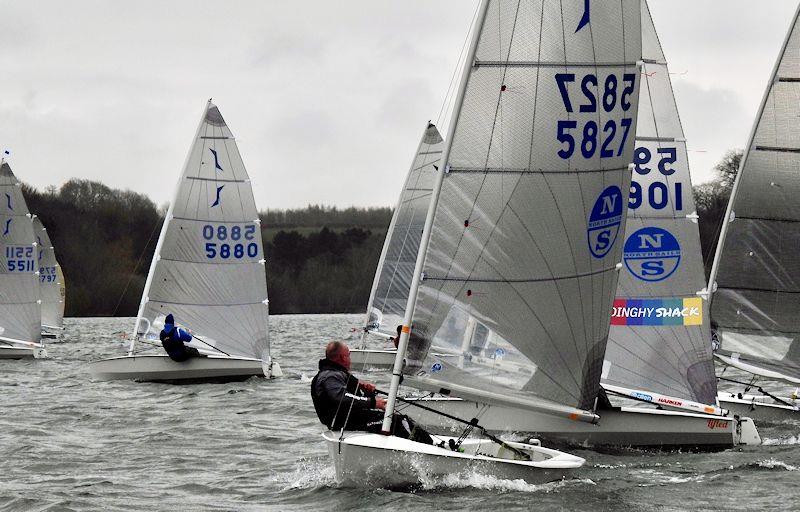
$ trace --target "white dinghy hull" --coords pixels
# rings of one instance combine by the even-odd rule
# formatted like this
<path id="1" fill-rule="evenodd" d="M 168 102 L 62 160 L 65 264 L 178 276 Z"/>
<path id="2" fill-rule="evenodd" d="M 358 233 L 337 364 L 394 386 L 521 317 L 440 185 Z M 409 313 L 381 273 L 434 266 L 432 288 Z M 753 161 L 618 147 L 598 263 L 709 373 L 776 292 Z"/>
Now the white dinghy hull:
<path id="1" fill-rule="evenodd" d="M 41 347 L 24 347 L 0 346 L 0 360 L 7 359 L 13 360 L 24 359 L 34 359 L 46 358 L 46 350 Z"/>
<path id="2" fill-rule="evenodd" d="M 510 446 L 529 454 L 531 461 L 513 459 L 512 452 L 486 439 L 468 439 L 461 445 L 462 453 L 397 437 L 361 432 L 337 432 L 327 431 L 322 434 L 334 463 L 337 482 L 342 485 L 377 487 L 408 487 L 424 484 L 432 484 L 463 475 L 483 474 L 502 479 L 521 479 L 529 483 L 537 484 L 561 480 L 573 470 L 581 467 L 586 462 L 582 458 L 532 444 L 509 442 Z M 434 436 L 434 440 L 447 442 L 451 438 Z"/>
<path id="3" fill-rule="evenodd" d="M 89 368 L 92 378 L 99 381 L 122 380 L 132 380 L 142 382 L 188 383 L 219 382 L 230 382 L 246 380 L 251 377 L 265 377 L 265 369 L 261 360 L 249 358 L 219 357 L 192 358 L 184 362 L 175 362 L 165 355 L 141 355 L 137 356 L 125 356 L 102 360 L 90 363 Z M 278 364 L 273 361 L 271 377 L 281 377 L 282 373 Z"/>
<path id="4" fill-rule="evenodd" d="M 350 350 L 351 362 L 351 368 L 358 370 L 371 370 L 369 369 L 380 370 L 390 369 L 393 367 L 396 355 L 396 350 L 379 350 L 357 349 Z"/>
<path id="5" fill-rule="evenodd" d="M 718 399 L 721 407 L 730 411 L 734 414 L 750 416 L 757 421 L 780 421 L 788 419 L 800 419 L 800 403 L 795 406 L 784 405 L 772 402 L 770 398 L 763 399 L 759 397 L 744 395 L 741 399 L 734 393 L 719 392 Z M 792 404 L 792 400 L 787 398 L 786 401 Z"/>
<path id="6" fill-rule="evenodd" d="M 477 417 L 481 425 L 488 430 L 494 432 L 503 430 L 524 433 L 550 442 L 573 446 L 597 448 L 612 448 L 629 447 L 670 450 L 681 449 L 709 451 L 725 449 L 741 444 L 760 444 L 761 440 L 750 418 L 735 419 L 727 417 L 649 408 L 625 407 L 599 410 L 600 419 L 597 425 L 504 406 L 489 406 L 470 401 L 453 398 L 418 399 L 424 406 L 461 418 L 469 419 Z M 461 431 L 464 427 L 440 415 L 414 406 L 410 406 L 402 411 L 420 424 L 435 431 Z"/>

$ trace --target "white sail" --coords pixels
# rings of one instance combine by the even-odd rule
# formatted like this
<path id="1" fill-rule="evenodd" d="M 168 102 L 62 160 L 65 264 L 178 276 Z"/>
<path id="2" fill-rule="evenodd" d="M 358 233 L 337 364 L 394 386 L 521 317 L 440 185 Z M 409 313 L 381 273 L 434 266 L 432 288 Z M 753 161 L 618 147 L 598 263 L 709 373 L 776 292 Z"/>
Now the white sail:
<path id="1" fill-rule="evenodd" d="M 65 290 L 63 280 L 63 274 L 56 258 L 53 245 L 46 229 L 39 218 L 35 216 L 33 223 L 38 249 L 38 260 L 39 282 L 41 298 L 41 321 L 44 328 L 62 329 L 64 309 L 65 304 L 63 295 Z"/>
<path id="2" fill-rule="evenodd" d="M 746 364 L 749 369 L 761 367 L 763 374 L 783 375 L 790 381 L 800 379 L 800 261 L 797 255 L 800 238 L 800 22 L 796 14 L 770 80 L 733 188 L 726 218 L 731 219 L 723 226 L 711 275 L 709 288 L 715 290 L 711 304 L 712 327 L 716 328 L 720 343 L 718 353 Z"/>
<path id="3" fill-rule="evenodd" d="M 642 0 L 642 20 L 643 66 L 632 180 L 621 272 L 613 310 L 603 383 L 638 389 L 707 404 L 715 404 L 717 392 L 705 302 L 696 294 L 706 285 L 685 140 L 666 62 L 647 3 Z"/>
<path id="4" fill-rule="evenodd" d="M 269 357 L 268 330 L 268 307 L 264 256 L 259 219 L 249 178 L 233 136 L 216 106 L 209 102 L 206 108 L 178 184 L 175 197 L 167 214 L 145 288 L 136 325 L 136 334 L 158 333 L 160 322 L 166 314 L 173 314 L 177 323 L 191 330 L 194 335 L 233 356 L 245 356 L 265 360 Z"/>
<path id="5" fill-rule="evenodd" d="M 470 56 L 444 148 L 441 185 L 434 197 L 430 240 L 423 244 L 423 270 L 413 313 L 405 372 L 411 384 L 490 402 L 501 396 L 517 405 L 589 421 L 596 419 L 590 410 L 597 396 L 621 254 L 625 209 L 635 137 L 641 51 L 640 0 L 607 2 L 536 0 L 490 0 L 479 33 L 474 59 Z M 488 346 L 453 363 L 428 351 L 432 344 L 462 350 L 465 330 L 476 324 L 457 320 L 465 314 L 493 332 Z"/>
<path id="6" fill-rule="evenodd" d="M 7 162 L 0 160 L 0 270 L 0 325 L 2 338 L 30 343 L 39 343 L 41 339 L 41 313 L 39 285 L 37 275 L 37 255 L 33 223 L 18 181 Z"/>
<path id="7" fill-rule="evenodd" d="M 396 326 L 402 323 L 419 248 L 436 172 L 441 158 L 443 140 L 436 127 L 432 123 L 427 123 L 390 224 L 377 269 L 367 310 L 367 330 L 379 332 L 386 335 L 396 336 Z"/>

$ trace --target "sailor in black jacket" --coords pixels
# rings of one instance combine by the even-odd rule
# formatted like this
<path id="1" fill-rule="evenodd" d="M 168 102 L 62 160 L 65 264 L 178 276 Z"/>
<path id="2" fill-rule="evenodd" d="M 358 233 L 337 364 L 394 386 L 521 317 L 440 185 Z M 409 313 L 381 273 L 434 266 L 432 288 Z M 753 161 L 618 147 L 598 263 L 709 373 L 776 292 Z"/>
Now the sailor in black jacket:
<path id="1" fill-rule="evenodd" d="M 349 373 L 350 363 L 350 350 L 344 342 L 333 341 L 326 346 L 326 358 L 319 361 L 319 372 L 311 382 L 311 393 L 315 409 L 321 422 L 331 429 L 341 429 L 347 423 L 346 430 L 362 430 L 380 433 L 386 401 L 375 396 L 375 386 L 367 382 L 361 382 Z"/>
<path id="2" fill-rule="evenodd" d="M 326 346 L 326 358 L 319 361 L 319 372 L 311 382 L 311 393 L 314 406 L 320 421 L 332 430 L 345 429 L 381 433 L 386 401 L 375 396 L 377 390 L 373 384 L 360 381 L 350 373 L 350 350 L 344 342 L 332 341 Z M 433 445 L 433 440 L 427 432 L 413 423 L 407 416 L 394 413 L 391 429 L 393 435 Z"/>

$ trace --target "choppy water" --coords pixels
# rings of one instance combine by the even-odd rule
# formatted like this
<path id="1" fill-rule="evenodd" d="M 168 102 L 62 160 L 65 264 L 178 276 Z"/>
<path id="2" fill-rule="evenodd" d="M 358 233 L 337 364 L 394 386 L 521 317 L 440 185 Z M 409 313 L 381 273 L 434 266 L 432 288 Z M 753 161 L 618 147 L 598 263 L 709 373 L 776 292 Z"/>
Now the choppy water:
<path id="1" fill-rule="evenodd" d="M 287 377 L 279 380 L 252 379 L 241 384 L 176 386 L 127 382 L 90 382 L 85 364 L 91 360 L 123 353 L 127 344 L 116 333 L 130 329 L 132 319 L 68 319 L 65 341 L 48 346 L 49 360 L 0 362 L 0 510 L 376 510 L 383 506 L 395 510 L 507 510 L 522 509 L 644 510 L 767 509 L 781 510 L 800 509 L 800 421 L 758 426 L 767 445 L 709 454 L 656 454 L 630 450 L 613 456 L 589 451 L 574 451 L 588 462 L 575 480 L 539 486 L 476 475 L 466 480 L 457 479 L 412 493 L 337 488 L 307 390 L 323 345 L 331 337 L 349 336 L 362 317 L 350 315 L 276 316 L 271 318 L 273 350 Z"/>

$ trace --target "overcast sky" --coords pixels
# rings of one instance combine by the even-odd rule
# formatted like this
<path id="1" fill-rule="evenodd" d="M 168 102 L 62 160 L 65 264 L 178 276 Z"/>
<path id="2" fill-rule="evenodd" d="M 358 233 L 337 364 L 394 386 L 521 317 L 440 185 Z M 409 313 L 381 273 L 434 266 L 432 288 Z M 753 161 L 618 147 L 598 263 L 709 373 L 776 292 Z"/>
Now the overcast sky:
<path id="1" fill-rule="evenodd" d="M 212 96 L 237 137 L 260 209 L 296 207 L 312 203 L 365 206 L 394 204 L 426 119 L 436 119 L 478 0 L 215 1 L 0 0 L 0 150 L 11 151 L 10 163 L 20 179 L 42 189 L 77 176 L 144 193 L 161 205 L 169 200 L 206 100 Z M 780 45 L 796 8 L 797 0 L 649 0 L 654 20 L 672 71 L 675 90 L 689 146 L 694 182 L 712 179 L 711 169 L 727 149 L 744 146 Z"/>

